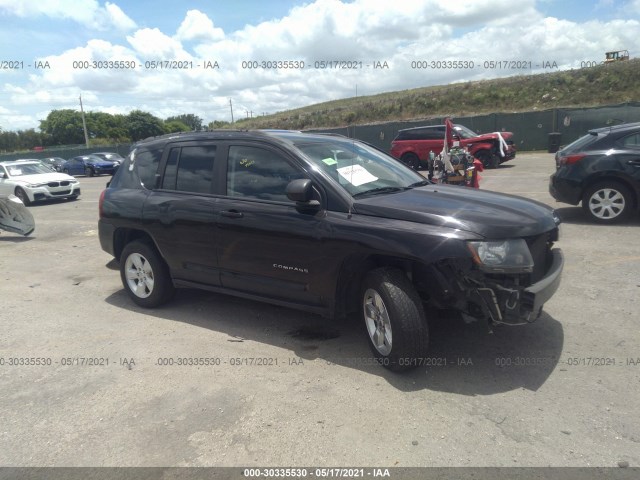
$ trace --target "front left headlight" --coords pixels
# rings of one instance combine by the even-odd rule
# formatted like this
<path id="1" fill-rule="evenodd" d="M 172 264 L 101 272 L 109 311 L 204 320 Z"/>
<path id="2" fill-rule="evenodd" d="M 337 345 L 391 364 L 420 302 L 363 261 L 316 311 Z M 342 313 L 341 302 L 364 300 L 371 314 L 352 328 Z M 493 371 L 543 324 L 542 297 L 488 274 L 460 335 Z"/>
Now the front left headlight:
<path id="1" fill-rule="evenodd" d="M 469 241 L 467 245 L 472 255 L 474 262 L 484 271 L 495 273 L 527 273 L 533 271 L 534 262 L 526 242 L 524 239 L 509 239 L 511 240 L 489 241 Z"/>

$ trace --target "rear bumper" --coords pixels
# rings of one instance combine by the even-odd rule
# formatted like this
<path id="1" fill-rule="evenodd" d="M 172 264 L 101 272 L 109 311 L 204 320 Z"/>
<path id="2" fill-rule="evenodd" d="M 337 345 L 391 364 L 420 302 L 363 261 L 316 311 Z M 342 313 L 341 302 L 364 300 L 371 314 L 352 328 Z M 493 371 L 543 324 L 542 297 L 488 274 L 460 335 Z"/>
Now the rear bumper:
<path id="1" fill-rule="evenodd" d="M 102 249 L 106 252 L 115 257 L 114 240 L 115 227 L 111 224 L 107 223 L 102 219 L 99 219 L 98 224 L 98 232 L 100 244 Z"/>
<path id="2" fill-rule="evenodd" d="M 549 183 L 549 194 L 557 201 L 573 205 L 577 205 L 581 202 L 582 191 L 581 186 L 575 182 L 558 176 L 556 172 L 550 176 Z"/>

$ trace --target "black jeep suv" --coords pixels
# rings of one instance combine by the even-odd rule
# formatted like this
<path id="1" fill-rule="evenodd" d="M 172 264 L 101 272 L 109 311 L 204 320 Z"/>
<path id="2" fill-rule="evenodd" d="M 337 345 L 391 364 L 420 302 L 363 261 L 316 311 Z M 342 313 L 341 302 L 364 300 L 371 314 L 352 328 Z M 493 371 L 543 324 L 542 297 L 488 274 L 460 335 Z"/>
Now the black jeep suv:
<path id="1" fill-rule="evenodd" d="M 424 310 L 455 309 L 468 319 L 479 319 L 494 324 L 522 324 L 538 319 L 542 306 L 557 290 L 563 266 L 563 254 L 551 246 L 558 238 L 558 219 L 548 206 L 522 198 L 461 187 L 434 184 L 390 156 L 363 143 L 345 137 L 281 131 L 220 131 L 168 135 L 137 143 L 100 198 L 99 236 L 102 248 L 119 260 L 122 283 L 135 304 L 153 308 L 171 299 L 175 287 L 195 287 L 278 304 L 332 317 L 361 312 L 373 352 L 380 363 L 394 370 L 410 369 L 426 356 L 429 329 Z"/>

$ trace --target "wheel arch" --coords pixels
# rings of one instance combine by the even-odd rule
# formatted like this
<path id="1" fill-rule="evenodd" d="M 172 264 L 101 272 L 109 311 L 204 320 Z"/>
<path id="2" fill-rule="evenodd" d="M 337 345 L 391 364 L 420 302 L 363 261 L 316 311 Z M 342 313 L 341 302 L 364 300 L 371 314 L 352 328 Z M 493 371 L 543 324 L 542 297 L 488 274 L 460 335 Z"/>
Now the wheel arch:
<path id="1" fill-rule="evenodd" d="M 360 307 L 360 289 L 365 276 L 369 271 L 382 267 L 394 268 L 403 271 L 414 287 L 423 301 L 433 300 L 438 304 L 445 303 L 448 292 L 453 290 L 447 279 L 441 273 L 441 267 L 435 263 L 431 264 L 412 259 L 382 254 L 371 254 L 369 255 L 353 255 L 345 259 L 342 263 L 336 284 L 336 291 L 333 311 L 335 317 L 342 318 L 358 311 Z"/>
<path id="2" fill-rule="evenodd" d="M 150 234 L 142 230 L 129 228 L 117 228 L 114 232 L 113 244 L 114 246 L 114 257 L 119 260 L 125 246 L 133 241 L 141 241 L 148 244 L 156 249 L 162 257 L 162 254 L 153 240 Z"/>

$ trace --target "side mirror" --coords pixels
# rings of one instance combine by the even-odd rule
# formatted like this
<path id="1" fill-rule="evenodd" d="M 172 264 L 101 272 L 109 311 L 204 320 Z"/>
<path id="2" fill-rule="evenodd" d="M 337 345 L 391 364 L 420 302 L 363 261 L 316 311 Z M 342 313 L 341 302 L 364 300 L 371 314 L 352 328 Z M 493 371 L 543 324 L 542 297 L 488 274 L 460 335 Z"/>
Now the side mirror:
<path id="1" fill-rule="evenodd" d="M 295 202 L 298 208 L 312 209 L 316 210 L 320 208 L 320 201 L 313 199 L 313 185 L 311 179 L 297 179 L 292 181 L 287 185 L 286 190 L 287 197 L 291 200 Z"/>

